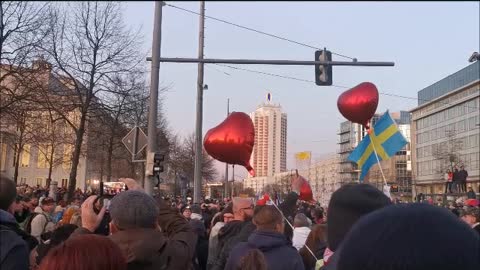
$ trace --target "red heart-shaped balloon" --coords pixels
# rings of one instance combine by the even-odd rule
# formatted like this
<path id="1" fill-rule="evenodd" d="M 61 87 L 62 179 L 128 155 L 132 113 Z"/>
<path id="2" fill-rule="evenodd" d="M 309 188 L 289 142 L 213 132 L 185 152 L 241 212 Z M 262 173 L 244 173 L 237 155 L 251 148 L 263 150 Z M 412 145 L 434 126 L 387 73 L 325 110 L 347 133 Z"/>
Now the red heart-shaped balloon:
<path id="1" fill-rule="evenodd" d="M 341 114 L 347 119 L 353 122 L 361 124 L 367 127 L 369 121 L 374 115 L 378 105 L 379 97 L 378 91 L 376 87 L 373 83 L 368 82 L 364 82 L 346 91 L 340 95 L 337 102 L 337 106 Z"/>
<path id="2" fill-rule="evenodd" d="M 232 112 L 221 124 L 209 130 L 205 136 L 204 141 L 204 147 L 207 153 L 215 159 L 228 164 L 236 164 L 244 166 L 253 177 L 255 175 L 254 170 L 250 164 L 250 159 L 254 145 L 255 132 L 254 125 L 250 117 L 246 114 L 242 112 Z"/>

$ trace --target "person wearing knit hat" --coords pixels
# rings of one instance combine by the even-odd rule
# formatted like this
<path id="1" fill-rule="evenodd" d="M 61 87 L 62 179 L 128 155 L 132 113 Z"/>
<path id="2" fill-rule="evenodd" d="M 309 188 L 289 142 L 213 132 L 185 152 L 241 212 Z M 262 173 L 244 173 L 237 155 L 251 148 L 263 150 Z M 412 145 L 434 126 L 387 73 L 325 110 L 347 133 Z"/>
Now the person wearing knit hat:
<path id="1" fill-rule="evenodd" d="M 366 184 L 359 184 L 351 183 L 343 186 L 333 193 L 327 211 L 328 220 L 327 232 L 328 246 L 325 257 L 324 255 L 325 270 L 335 270 L 339 257 L 336 251 L 338 250 L 345 236 L 356 222 L 363 216 L 381 208 L 392 204 L 390 199 L 381 191 L 370 185 Z"/>
<path id="2" fill-rule="evenodd" d="M 355 270 L 359 269 L 366 270 L 425 270 L 429 269 L 442 270 L 452 269 L 473 270 L 480 269 L 480 237 L 466 224 L 462 222 L 446 209 L 424 204 L 406 204 L 402 205 L 393 205 L 379 210 L 365 216 L 356 223 L 343 242 L 337 269 L 342 270 Z"/>
<path id="3" fill-rule="evenodd" d="M 155 228 L 157 224 L 158 208 L 154 199 L 150 196 L 142 192 L 138 191 L 128 191 L 122 192 L 115 196 L 111 201 L 109 210 L 112 221 L 116 228 L 117 229 L 124 230 L 134 228 Z"/>

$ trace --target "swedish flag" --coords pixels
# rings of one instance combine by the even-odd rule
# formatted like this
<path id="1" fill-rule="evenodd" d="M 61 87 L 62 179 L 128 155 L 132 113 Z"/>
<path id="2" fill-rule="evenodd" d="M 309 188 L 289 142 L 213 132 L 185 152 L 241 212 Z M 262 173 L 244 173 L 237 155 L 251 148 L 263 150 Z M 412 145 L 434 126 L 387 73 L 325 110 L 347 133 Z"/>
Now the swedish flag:
<path id="1" fill-rule="evenodd" d="M 376 122 L 374 127 L 369 130 L 369 135 L 365 137 L 350 155 L 348 159 L 357 163 L 359 168 L 361 170 L 360 181 L 362 181 L 370 168 L 377 163 L 377 158 L 374 150 L 376 150 L 379 160 L 387 160 L 397 152 L 403 148 L 408 142 L 400 132 L 388 111 Z"/>

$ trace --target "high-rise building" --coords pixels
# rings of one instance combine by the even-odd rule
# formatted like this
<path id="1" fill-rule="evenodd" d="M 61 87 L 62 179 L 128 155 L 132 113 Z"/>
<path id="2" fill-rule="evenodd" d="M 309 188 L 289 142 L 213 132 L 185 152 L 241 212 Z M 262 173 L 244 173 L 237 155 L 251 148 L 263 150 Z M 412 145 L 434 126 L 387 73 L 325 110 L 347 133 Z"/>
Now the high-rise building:
<path id="1" fill-rule="evenodd" d="M 456 167 L 464 166 L 468 173 L 467 181 L 477 192 L 480 181 L 480 65 L 480 60 L 448 76 L 418 92 L 418 106 L 412 110 L 412 146 L 413 172 L 415 187 L 413 192 L 427 194 L 436 194 L 445 192 L 445 184 L 444 175 L 447 170 Z"/>
<path id="2" fill-rule="evenodd" d="M 274 174 L 286 171 L 287 153 L 287 114 L 282 112 L 281 106 L 271 103 L 271 94 L 267 94 L 267 101 L 259 106 L 256 111 L 249 115 L 254 123 L 255 129 L 255 144 L 251 159 L 251 164 L 255 170 L 258 177 L 269 176 L 273 176 Z"/>

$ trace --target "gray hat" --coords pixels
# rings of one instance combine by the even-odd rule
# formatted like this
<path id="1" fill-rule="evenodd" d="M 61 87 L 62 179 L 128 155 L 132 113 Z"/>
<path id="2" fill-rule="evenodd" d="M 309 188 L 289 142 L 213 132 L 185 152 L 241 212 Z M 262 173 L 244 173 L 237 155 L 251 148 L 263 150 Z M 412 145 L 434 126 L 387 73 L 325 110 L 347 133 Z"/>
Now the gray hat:
<path id="1" fill-rule="evenodd" d="M 111 218 L 115 225 L 124 230 L 134 228 L 154 228 L 158 217 L 159 212 L 158 207 L 154 199 L 150 196 L 143 192 L 131 190 L 122 192 L 115 196 L 111 201 L 109 210 Z"/>

